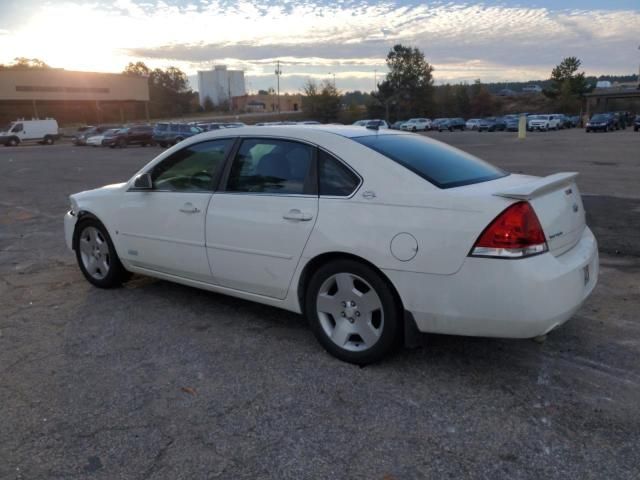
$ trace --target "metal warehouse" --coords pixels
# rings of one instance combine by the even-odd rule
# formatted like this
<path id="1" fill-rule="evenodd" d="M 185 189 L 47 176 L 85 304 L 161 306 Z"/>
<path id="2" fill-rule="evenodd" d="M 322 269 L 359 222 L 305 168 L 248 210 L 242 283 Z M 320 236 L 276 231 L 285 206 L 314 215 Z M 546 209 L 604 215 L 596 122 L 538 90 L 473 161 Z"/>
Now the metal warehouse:
<path id="1" fill-rule="evenodd" d="M 147 78 L 120 74 L 69 71 L 62 69 L 10 69 L 0 71 L 0 121 L 8 121 L 20 117 L 54 117 L 60 121 L 69 122 L 101 123 L 107 121 L 124 121 L 139 118 L 148 118 L 149 91 Z"/>

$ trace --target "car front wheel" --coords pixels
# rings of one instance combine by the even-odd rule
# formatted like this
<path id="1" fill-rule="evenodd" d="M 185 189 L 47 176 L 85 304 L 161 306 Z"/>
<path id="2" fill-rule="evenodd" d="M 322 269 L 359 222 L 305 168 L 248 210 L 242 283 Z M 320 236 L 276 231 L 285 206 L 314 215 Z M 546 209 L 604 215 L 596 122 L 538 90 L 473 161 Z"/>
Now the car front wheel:
<path id="1" fill-rule="evenodd" d="M 106 228 L 98 220 L 90 218 L 85 220 L 81 220 L 76 228 L 75 239 L 75 248 L 76 256 L 80 269 L 87 280 L 94 285 L 101 288 L 112 288 L 120 285 L 129 278 L 130 274 L 122 266 Z"/>
<path id="2" fill-rule="evenodd" d="M 305 312 L 317 339 L 328 352 L 341 360 L 360 365 L 372 363 L 382 358 L 396 346 L 400 337 L 401 308 L 391 288 L 385 279 L 371 267 L 353 260 L 345 259 L 329 263 L 320 268 L 311 278 L 307 289 L 305 301 Z"/>

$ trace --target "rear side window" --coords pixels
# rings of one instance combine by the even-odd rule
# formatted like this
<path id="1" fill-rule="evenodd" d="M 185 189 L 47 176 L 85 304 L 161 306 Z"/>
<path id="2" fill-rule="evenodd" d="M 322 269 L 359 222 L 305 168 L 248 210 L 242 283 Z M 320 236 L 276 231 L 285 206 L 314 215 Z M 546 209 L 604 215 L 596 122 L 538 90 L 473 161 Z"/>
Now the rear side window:
<path id="1" fill-rule="evenodd" d="M 309 170 L 312 163 L 313 153 L 313 148 L 308 145 L 296 142 L 273 139 L 244 139 L 232 164 L 226 191 L 239 192 L 283 194 L 302 194 L 311 190 Z"/>
<path id="2" fill-rule="evenodd" d="M 319 149 L 318 157 L 319 165 L 319 191 L 320 195 L 329 196 L 350 196 L 359 184 L 359 177 L 347 167 L 333 156 Z"/>
<path id="3" fill-rule="evenodd" d="M 501 170 L 476 157 L 442 143 L 434 141 L 418 135 L 373 135 L 353 138 L 354 141 L 366 146 L 400 164 L 438 187 L 444 189 L 492 180 L 508 175 L 508 173 Z"/>

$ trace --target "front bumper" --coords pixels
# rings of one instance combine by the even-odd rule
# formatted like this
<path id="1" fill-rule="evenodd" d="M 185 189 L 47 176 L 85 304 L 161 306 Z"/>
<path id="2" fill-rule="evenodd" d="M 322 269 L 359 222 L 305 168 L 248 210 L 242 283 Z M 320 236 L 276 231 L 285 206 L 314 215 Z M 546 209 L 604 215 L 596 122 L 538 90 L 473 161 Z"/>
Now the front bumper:
<path id="1" fill-rule="evenodd" d="M 599 263 L 596 239 L 587 227 L 579 243 L 563 255 L 556 257 L 548 253 L 524 259 L 512 260 L 490 259 L 468 257 L 459 271 L 451 275 L 436 275 L 386 270 L 385 273 L 396 287 L 406 309 L 413 315 L 418 329 L 423 332 L 472 336 L 512 338 L 529 338 L 545 334 L 568 320 L 591 293 L 597 282 Z"/>
<path id="2" fill-rule="evenodd" d="M 73 236 L 77 220 L 77 216 L 68 211 L 64 217 L 64 228 L 65 242 L 68 249 L 73 250 Z"/>

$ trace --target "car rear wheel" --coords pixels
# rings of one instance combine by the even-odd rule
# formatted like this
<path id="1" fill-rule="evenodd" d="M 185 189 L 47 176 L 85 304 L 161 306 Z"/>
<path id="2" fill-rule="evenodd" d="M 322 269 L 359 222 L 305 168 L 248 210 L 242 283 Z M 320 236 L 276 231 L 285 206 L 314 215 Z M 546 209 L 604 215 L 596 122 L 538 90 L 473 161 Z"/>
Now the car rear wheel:
<path id="1" fill-rule="evenodd" d="M 120 148 L 125 148 L 127 145 L 127 143 L 125 139 L 118 139 L 117 142 L 117 146 Z"/>
<path id="2" fill-rule="evenodd" d="M 305 312 L 317 339 L 328 352 L 341 360 L 360 365 L 372 363 L 382 358 L 396 346 L 400 337 L 401 308 L 391 288 L 385 279 L 371 267 L 353 260 L 344 259 L 328 263 L 315 272 L 311 278 L 305 295 Z"/>
<path id="3" fill-rule="evenodd" d="M 74 243 L 77 261 L 82 272 L 86 279 L 95 286 L 102 288 L 111 288 L 119 286 L 130 277 L 130 273 L 125 270 L 118 257 L 113 244 L 105 227 L 97 219 L 92 218 L 81 221 L 76 228 Z"/>
<path id="4" fill-rule="evenodd" d="M 44 140 L 44 144 L 49 145 L 53 145 L 54 141 L 53 137 L 49 136 L 45 136 L 43 140 Z"/>

